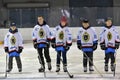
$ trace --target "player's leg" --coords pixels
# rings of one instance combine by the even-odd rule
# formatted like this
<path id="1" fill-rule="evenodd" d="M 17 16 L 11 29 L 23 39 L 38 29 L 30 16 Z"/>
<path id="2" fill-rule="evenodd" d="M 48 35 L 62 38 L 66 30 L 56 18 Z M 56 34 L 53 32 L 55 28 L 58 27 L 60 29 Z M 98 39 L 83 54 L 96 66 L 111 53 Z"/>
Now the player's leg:
<path id="1" fill-rule="evenodd" d="M 56 61 L 57 59 L 56 66 L 56 72 L 59 72 L 60 70 L 60 61 L 61 55 L 61 51 L 57 51 L 57 57 Z"/>
<path id="2" fill-rule="evenodd" d="M 38 55 L 39 62 L 41 65 L 40 69 L 39 67 L 39 72 L 44 72 L 45 68 L 44 58 L 43 57 L 43 53 L 42 52 L 43 48 L 38 48 L 38 53 L 39 57 Z"/>
<path id="3" fill-rule="evenodd" d="M 62 52 L 63 64 L 63 68 L 64 72 L 67 72 L 67 58 L 66 53 L 68 52 L 64 51 Z"/>
<path id="4" fill-rule="evenodd" d="M 21 72 L 22 72 L 22 65 L 20 56 L 16 56 L 15 58 L 17 63 L 18 71 Z"/>
<path id="5" fill-rule="evenodd" d="M 7 73 L 8 72 L 10 72 L 12 70 L 13 66 L 13 57 L 11 56 L 9 56 L 8 67 Z"/>
<path id="6" fill-rule="evenodd" d="M 88 53 L 88 56 L 90 60 L 89 61 L 89 71 L 94 71 L 93 66 L 93 52 L 89 52 L 91 53 Z"/>
<path id="7" fill-rule="evenodd" d="M 105 60 L 105 64 L 104 69 L 107 73 L 108 69 L 108 66 L 110 54 L 108 52 L 106 55 L 105 53 L 105 59 L 104 57 Z"/>
<path id="8" fill-rule="evenodd" d="M 111 71 L 114 71 L 115 69 L 114 62 L 115 64 L 115 58 L 114 53 L 110 53 L 111 57 Z"/>
<path id="9" fill-rule="evenodd" d="M 83 54 L 83 62 L 84 72 L 87 72 L 87 56 L 86 55 L 88 54 L 84 53 Z"/>
<path id="10" fill-rule="evenodd" d="M 51 70 L 52 68 L 51 64 L 51 60 L 49 52 L 49 48 L 47 47 L 45 48 L 44 49 L 44 55 L 46 59 L 46 61 L 48 64 L 48 70 Z"/>

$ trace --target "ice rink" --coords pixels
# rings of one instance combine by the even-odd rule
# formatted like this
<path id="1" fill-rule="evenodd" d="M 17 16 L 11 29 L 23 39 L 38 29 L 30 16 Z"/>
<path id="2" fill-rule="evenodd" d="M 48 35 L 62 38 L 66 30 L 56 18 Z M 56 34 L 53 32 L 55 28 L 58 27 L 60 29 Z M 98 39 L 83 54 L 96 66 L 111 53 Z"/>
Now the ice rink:
<path id="1" fill-rule="evenodd" d="M 61 66 L 61 71 L 58 73 L 55 72 L 56 68 L 56 53 L 54 49 L 50 48 L 50 53 L 52 61 L 52 70 L 48 72 L 47 65 L 46 63 L 46 78 L 44 78 L 44 73 L 40 73 L 39 74 L 38 69 L 40 66 L 37 56 L 37 52 L 33 47 L 32 43 L 27 43 L 25 44 L 24 45 L 24 49 L 21 55 L 21 57 L 23 68 L 23 70 L 20 74 L 18 71 L 17 66 L 15 60 L 13 61 L 14 65 L 12 72 L 8 73 L 8 77 L 7 78 L 3 77 L 5 76 L 5 69 L 6 55 L 3 48 L 3 45 L 0 45 L 0 77 L 1 80 L 3 79 L 10 80 L 31 80 L 29 79 L 34 80 L 70 80 L 69 75 L 68 77 L 67 73 L 64 73 L 62 67 L 62 63 Z M 72 47 L 70 49 L 67 54 L 68 62 L 68 71 L 75 76 L 74 77 L 72 80 L 89 80 L 87 79 L 94 80 L 120 80 L 120 53 L 119 55 L 120 49 L 118 51 L 117 49 L 116 66 L 116 75 L 117 76 L 113 77 L 113 72 L 111 72 L 110 67 L 108 73 L 104 72 L 104 52 L 101 50 L 100 49 L 99 45 L 98 48 L 94 53 L 94 64 L 96 67 L 98 71 L 94 68 L 95 71 L 92 73 L 89 72 L 89 71 L 86 73 L 83 72 L 82 59 L 82 53 L 81 51 L 77 49 L 76 43 L 73 43 Z M 99 73 L 99 71 L 102 74 L 101 76 Z"/>

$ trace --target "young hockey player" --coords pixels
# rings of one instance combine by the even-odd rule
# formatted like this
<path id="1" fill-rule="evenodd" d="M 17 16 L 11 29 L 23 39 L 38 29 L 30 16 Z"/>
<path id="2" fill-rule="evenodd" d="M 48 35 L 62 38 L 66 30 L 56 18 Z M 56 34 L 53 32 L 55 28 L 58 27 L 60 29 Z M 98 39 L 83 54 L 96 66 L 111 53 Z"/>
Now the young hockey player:
<path id="1" fill-rule="evenodd" d="M 115 27 L 115 26 L 112 25 L 112 19 L 110 18 L 106 18 L 105 21 L 105 25 L 100 35 L 100 45 L 102 50 L 105 50 L 105 64 L 104 69 L 107 73 L 108 69 L 109 58 L 111 58 L 111 71 L 114 71 L 115 69 L 114 65 L 115 59 L 115 55 L 114 57 L 115 52 L 116 51 L 114 50 L 119 48 L 119 45 L 120 41 L 118 33 Z"/>
<path id="2" fill-rule="evenodd" d="M 43 49 L 44 51 L 44 55 L 46 59 L 46 61 L 48 64 L 48 70 L 51 70 L 52 69 L 51 64 L 51 59 L 49 53 L 50 42 L 51 34 L 49 26 L 48 26 L 44 20 L 45 19 L 41 16 L 38 17 L 38 22 L 36 26 L 35 26 L 33 30 L 32 35 L 33 40 L 34 48 L 37 49 L 39 55 L 38 58 L 41 65 L 41 69 L 40 67 L 39 72 L 44 72 L 45 70 L 45 64 L 43 54 Z"/>
<path id="3" fill-rule="evenodd" d="M 59 72 L 60 70 L 60 59 L 62 54 L 63 62 L 63 68 L 64 72 L 67 72 L 67 55 L 66 57 L 67 52 L 72 44 L 72 38 L 71 33 L 67 25 L 67 20 L 65 16 L 64 15 L 61 19 L 60 24 L 57 26 L 55 28 L 53 32 L 53 37 L 51 42 L 53 43 L 51 43 L 53 48 L 55 48 L 55 49 L 57 52 L 57 60 L 56 65 L 57 69 L 56 67 L 56 72 Z"/>
<path id="4" fill-rule="evenodd" d="M 98 39 L 97 40 L 97 35 L 95 29 L 90 26 L 88 19 L 83 19 L 82 22 L 82 27 L 79 29 L 77 37 L 77 45 L 78 49 L 82 50 L 83 52 L 83 62 L 84 72 L 87 72 L 87 63 L 89 60 L 89 71 L 94 71 L 93 66 L 93 51 L 97 49 Z"/>
<path id="5" fill-rule="evenodd" d="M 23 48 L 23 40 L 21 34 L 19 33 L 17 27 L 16 29 L 16 25 L 13 21 L 10 26 L 9 32 L 6 34 L 4 41 L 4 46 L 5 52 L 9 54 L 9 57 L 8 68 L 7 72 L 10 72 L 12 70 L 13 66 L 13 57 L 15 57 L 17 64 L 19 73 L 20 72 L 22 71 L 22 65 L 20 57 L 20 53 L 22 52 Z"/>

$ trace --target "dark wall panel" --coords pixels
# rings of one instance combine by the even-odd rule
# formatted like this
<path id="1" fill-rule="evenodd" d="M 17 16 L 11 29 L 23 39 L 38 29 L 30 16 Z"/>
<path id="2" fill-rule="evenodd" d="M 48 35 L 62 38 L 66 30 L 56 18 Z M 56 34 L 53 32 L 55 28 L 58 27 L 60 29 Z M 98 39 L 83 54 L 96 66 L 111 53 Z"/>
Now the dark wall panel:
<path id="1" fill-rule="evenodd" d="M 72 7 L 112 7 L 113 5 L 113 0 L 69 0 L 69 6 Z"/>

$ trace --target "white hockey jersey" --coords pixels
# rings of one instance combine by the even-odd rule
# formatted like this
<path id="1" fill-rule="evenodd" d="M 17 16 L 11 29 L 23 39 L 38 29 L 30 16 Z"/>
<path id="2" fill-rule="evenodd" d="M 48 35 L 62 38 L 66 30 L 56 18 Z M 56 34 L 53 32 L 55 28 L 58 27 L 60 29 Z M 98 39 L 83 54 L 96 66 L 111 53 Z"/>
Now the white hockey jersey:
<path id="1" fill-rule="evenodd" d="M 119 34 L 118 33 L 115 27 L 113 26 L 109 29 L 105 27 L 103 28 L 101 33 L 100 34 L 100 43 L 105 43 L 105 46 L 108 47 L 114 48 L 115 46 L 115 42 L 120 42 Z"/>
<path id="2" fill-rule="evenodd" d="M 77 37 L 77 41 L 81 41 L 80 42 L 83 48 L 88 48 L 93 46 L 94 42 L 98 41 L 97 35 L 95 29 L 91 27 L 86 30 L 85 29 L 81 27 L 78 32 Z"/>
<path id="3" fill-rule="evenodd" d="M 57 46 L 66 46 L 66 44 L 72 44 L 72 36 L 71 32 L 68 28 L 67 26 L 63 28 L 59 25 L 58 26 L 57 25 L 53 31 L 52 39 L 55 38 L 56 47 Z"/>
<path id="4" fill-rule="evenodd" d="M 19 32 L 13 33 L 15 34 L 8 32 L 5 37 L 4 40 L 4 47 L 8 47 L 9 51 L 10 52 L 14 51 L 18 51 L 18 47 L 23 47 L 23 39 L 20 33 Z"/>
<path id="5" fill-rule="evenodd" d="M 49 26 L 47 25 L 39 26 L 41 25 L 36 25 L 33 30 L 32 35 L 33 42 L 35 40 L 37 40 L 37 43 L 46 43 L 48 39 L 49 41 L 51 38 L 51 32 Z"/>

